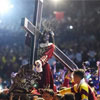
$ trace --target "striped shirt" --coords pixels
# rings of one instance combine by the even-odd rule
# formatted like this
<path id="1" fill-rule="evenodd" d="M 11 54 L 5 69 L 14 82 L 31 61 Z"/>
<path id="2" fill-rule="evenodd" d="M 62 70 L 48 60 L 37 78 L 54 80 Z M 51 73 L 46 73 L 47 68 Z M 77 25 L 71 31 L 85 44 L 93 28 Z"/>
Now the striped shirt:
<path id="1" fill-rule="evenodd" d="M 84 79 L 82 79 L 79 85 L 75 85 L 72 88 L 66 88 L 58 92 L 63 95 L 67 93 L 75 93 L 75 98 L 76 98 L 76 100 L 91 100 L 91 99 L 88 98 L 92 98 L 92 100 L 97 100 L 94 98 L 94 95 L 91 93 L 91 89 L 88 84 L 87 84 Z M 89 97 L 90 95 L 91 97 Z M 90 93 L 91 93 L 91 94 Z"/>

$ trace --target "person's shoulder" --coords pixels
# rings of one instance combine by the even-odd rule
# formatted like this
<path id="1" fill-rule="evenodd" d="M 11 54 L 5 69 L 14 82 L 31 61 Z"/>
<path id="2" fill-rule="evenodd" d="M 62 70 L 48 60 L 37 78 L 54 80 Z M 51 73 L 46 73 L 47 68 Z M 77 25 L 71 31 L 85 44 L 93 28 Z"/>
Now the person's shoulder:
<path id="1" fill-rule="evenodd" d="M 88 84 L 85 82 L 80 85 L 82 87 L 88 87 Z"/>
<path id="2" fill-rule="evenodd" d="M 88 91 L 88 84 L 85 82 L 80 85 L 80 90 L 84 90 Z"/>

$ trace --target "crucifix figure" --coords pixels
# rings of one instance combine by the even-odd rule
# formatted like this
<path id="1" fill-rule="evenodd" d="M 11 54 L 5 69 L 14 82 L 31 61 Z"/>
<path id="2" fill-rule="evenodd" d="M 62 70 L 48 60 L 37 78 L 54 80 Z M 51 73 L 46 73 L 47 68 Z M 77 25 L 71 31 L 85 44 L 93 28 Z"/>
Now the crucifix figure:
<path id="1" fill-rule="evenodd" d="M 35 37 L 35 41 L 34 42 L 31 46 L 33 46 L 33 44 L 35 45 L 37 37 L 40 35 L 41 37 L 39 40 L 39 48 L 42 50 L 39 50 L 40 54 L 36 56 L 38 56 L 37 58 L 39 59 L 32 59 L 30 60 L 35 60 L 35 63 L 32 63 L 33 65 L 35 64 L 36 66 L 35 65 L 35 70 L 40 73 L 41 73 L 41 79 L 39 83 L 39 88 L 49 88 L 53 89 L 53 79 L 49 64 L 48 65 L 48 60 L 53 56 L 54 56 L 66 67 L 72 72 L 74 70 L 78 68 L 76 64 L 67 56 L 55 45 L 54 46 L 53 41 L 51 41 L 54 35 L 54 33 L 52 31 L 48 30 L 46 30 L 42 32 L 40 32 L 38 28 L 34 25 L 26 18 L 24 18 L 23 20 L 22 18 L 22 23 L 21 23 L 23 28 L 29 33 L 30 33 L 33 38 L 33 36 Z M 30 56 L 35 56 L 35 55 L 38 51 L 34 53 L 31 54 L 34 54 Z M 37 47 L 32 48 L 35 50 L 36 48 Z"/>
<path id="2" fill-rule="evenodd" d="M 39 88 L 49 88 L 53 89 L 53 83 L 54 85 L 53 80 L 53 78 L 52 73 L 50 69 L 50 67 L 48 63 L 48 60 L 53 56 L 54 48 L 55 48 L 53 42 L 53 38 L 52 40 L 54 33 L 52 31 L 46 30 L 42 33 L 27 19 L 25 17 L 24 21 L 23 26 L 25 30 L 29 32 L 33 35 L 36 35 L 36 38 L 39 33 L 40 35 L 39 42 L 39 46 L 37 52 L 37 59 L 35 59 L 35 66 L 36 64 L 35 70 L 40 73 L 41 77 L 41 80 L 39 82 Z M 29 27 L 27 26 L 31 26 L 31 28 Z"/>
<path id="3" fill-rule="evenodd" d="M 53 54 L 55 57 L 57 59 L 66 67 L 71 71 L 75 71 L 73 70 L 78 69 L 78 66 L 66 55 L 55 45 L 55 49 L 53 53 Z M 26 31 L 31 33 L 33 35 L 37 35 L 41 34 L 43 36 L 42 34 L 44 34 L 40 32 L 27 18 L 24 18 L 22 21 L 22 26 Z"/>
<path id="4" fill-rule="evenodd" d="M 41 33 L 29 20 L 25 18 L 23 21 L 23 26 L 25 30 L 29 32 L 33 35 L 36 35 L 40 34 L 41 36 L 41 38 L 39 38 L 39 49 L 40 47 L 39 52 L 38 59 L 35 59 L 36 68 L 35 66 L 35 68 L 37 72 L 41 73 L 41 79 L 39 83 L 40 87 L 39 85 L 39 88 L 49 88 L 53 89 L 53 79 L 49 64 L 48 65 L 48 60 L 53 56 L 54 56 L 66 67 L 71 71 L 75 71 L 73 70 L 78 69 L 77 65 L 67 56 L 55 45 L 54 46 L 53 41 L 54 34 L 53 32 L 49 30 L 45 30 L 45 31 Z"/>

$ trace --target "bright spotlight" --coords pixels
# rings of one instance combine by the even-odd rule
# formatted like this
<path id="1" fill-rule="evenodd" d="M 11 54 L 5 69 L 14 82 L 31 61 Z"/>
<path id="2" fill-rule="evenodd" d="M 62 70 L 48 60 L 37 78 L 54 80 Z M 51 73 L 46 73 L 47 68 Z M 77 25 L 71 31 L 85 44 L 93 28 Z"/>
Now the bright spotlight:
<path id="1" fill-rule="evenodd" d="M 14 5 L 12 4 L 11 3 L 10 8 L 14 8 Z"/>
<path id="2" fill-rule="evenodd" d="M 56 3 L 57 3 L 61 1 L 62 0 L 51 0 Z"/>
<path id="3" fill-rule="evenodd" d="M 71 25 L 68 27 L 71 29 L 73 29 L 73 26 Z"/>
<path id="4" fill-rule="evenodd" d="M 1 25 L 2 21 L 0 18 L 0 23 Z"/>
<path id="5" fill-rule="evenodd" d="M 0 12 L 1 14 L 9 11 L 10 8 L 13 8 L 13 5 L 10 4 L 8 0 L 0 0 Z"/>

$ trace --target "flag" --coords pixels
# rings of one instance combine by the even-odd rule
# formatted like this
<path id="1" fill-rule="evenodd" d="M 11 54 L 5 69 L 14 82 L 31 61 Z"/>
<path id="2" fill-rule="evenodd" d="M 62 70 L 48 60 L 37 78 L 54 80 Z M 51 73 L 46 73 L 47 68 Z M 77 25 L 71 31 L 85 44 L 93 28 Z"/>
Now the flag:
<path id="1" fill-rule="evenodd" d="M 64 12 L 63 11 L 59 12 L 55 11 L 54 14 L 56 18 L 56 20 L 61 21 L 64 17 Z"/>

